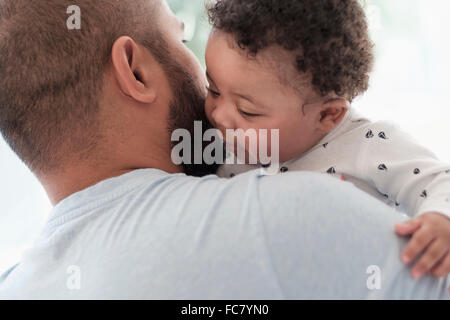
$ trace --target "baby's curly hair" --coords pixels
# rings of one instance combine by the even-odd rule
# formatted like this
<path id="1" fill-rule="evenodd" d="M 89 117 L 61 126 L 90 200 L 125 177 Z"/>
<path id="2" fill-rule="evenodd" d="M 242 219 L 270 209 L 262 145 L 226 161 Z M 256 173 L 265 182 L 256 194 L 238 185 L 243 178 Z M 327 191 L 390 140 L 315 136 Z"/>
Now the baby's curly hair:
<path id="1" fill-rule="evenodd" d="M 310 74 L 312 78 L 312 85 L 322 97 L 334 92 L 338 95 L 346 98 L 350 101 L 368 89 L 369 77 L 373 64 L 373 45 L 369 37 L 367 21 L 362 7 L 357 0 L 218 0 L 206 6 L 210 22 L 214 28 L 233 35 L 239 47 L 254 57 L 261 50 L 273 45 L 278 45 L 287 50 L 296 53 L 296 67 L 300 74 Z"/>

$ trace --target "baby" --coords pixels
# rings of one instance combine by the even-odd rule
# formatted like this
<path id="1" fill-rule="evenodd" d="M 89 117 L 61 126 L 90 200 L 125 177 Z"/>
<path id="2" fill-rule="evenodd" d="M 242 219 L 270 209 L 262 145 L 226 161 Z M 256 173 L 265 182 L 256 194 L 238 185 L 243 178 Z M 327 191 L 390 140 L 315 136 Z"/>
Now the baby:
<path id="1" fill-rule="evenodd" d="M 394 228 L 399 235 L 412 237 L 402 256 L 402 261 L 407 264 L 414 262 L 412 277 L 419 278 L 427 272 L 439 277 L 450 273 L 450 166 L 439 162 L 433 153 L 419 145 L 407 134 L 389 122 L 372 122 L 358 114 L 351 107 L 352 100 L 366 91 L 373 62 L 372 44 L 370 40 L 364 12 L 357 0 L 219 0 L 207 9 L 213 28 L 206 51 L 207 76 L 209 84 L 205 110 L 210 121 L 226 137 L 226 130 L 279 129 L 279 147 L 280 173 L 296 170 L 314 171 L 332 175 L 347 181 L 415 218 Z M 222 177 L 233 177 L 240 173 L 260 167 L 256 165 L 222 165 L 217 174 Z"/>

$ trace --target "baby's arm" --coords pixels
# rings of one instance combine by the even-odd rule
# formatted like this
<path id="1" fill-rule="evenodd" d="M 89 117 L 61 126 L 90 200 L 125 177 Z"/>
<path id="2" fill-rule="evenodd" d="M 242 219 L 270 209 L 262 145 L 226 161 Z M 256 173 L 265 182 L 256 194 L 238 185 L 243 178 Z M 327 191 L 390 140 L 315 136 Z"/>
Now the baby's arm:
<path id="1" fill-rule="evenodd" d="M 406 223 L 396 226 L 397 233 L 405 236 L 414 234 L 402 257 L 404 263 L 410 263 L 420 254 L 425 251 L 412 270 L 413 277 L 419 278 L 426 272 L 430 271 L 436 276 L 447 275 L 450 271 L 450 166 L 439 161 L 433 153 L 421 146 L 409 135 L 403 132 L 393 125 L 381 122 L 373 124 L 367 135 L 364 147 L 365 159 L 362 170 L 365 180 L 373 183 L 375 187 L 393 201 L 408 214 L 417 217 Z"/>
<path id="2" fill-rule="evenodd" d="M 374 185 L 380 192 L 393 201 L 402 211 L 411 216 L 417 216 L 429 212 L 437 211 L 450 218 L 450 165 L 439 161 L 433 153 L 420 145 L 408 134 L 402 131 L 394 125 L 384 122 L 379 122 L 366 129 L 372 134 L 367 134 L 362 145 L 363 152 L 361 172 L 364 180 Z"/>

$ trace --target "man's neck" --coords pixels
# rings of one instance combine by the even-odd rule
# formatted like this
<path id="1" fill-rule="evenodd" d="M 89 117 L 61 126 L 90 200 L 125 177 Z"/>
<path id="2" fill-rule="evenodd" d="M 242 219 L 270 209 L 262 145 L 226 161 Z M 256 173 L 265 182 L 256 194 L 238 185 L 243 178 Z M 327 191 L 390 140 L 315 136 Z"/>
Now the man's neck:
<path id="1" fill-rule="evenodd" d="M 62 171 L 55 173 L 43 175 L 38 175 L 38 177 L 45 189 L 51 202 L 54 206 L 71 195 L 88 188 L 102 181 L 129 173 L 136 170 L 153 168 L 161 170 L 171 174 L 180 173 L 182 172 L 181 167 L 175 165 L 170 161 L 163 163 L 156 161 L 149 161 L 148 164 L 142 165 L 118 166 L 115 168 L 105 166 L 81 165 L 72 166 Z"/>

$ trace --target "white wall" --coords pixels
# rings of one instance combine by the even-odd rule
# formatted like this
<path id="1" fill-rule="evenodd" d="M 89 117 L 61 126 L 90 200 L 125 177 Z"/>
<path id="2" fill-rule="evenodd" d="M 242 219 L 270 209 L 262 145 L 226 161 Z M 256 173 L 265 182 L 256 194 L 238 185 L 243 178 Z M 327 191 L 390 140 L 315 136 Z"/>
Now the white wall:
<path id="1" fill-rule="evenodd" d="M 372 75 L 370 90 L 353 104 L 361 112 L 377 120 L 385 119 L 397 122 L 404 129 L 410 133 L 418 140 L 434 152 L 442 160 L 450 163 L 450 20 L 448 14 L 450 10 L 450 1 L 444 0 L 375 0 L 367 2 L 367 10 L 371 27 L 372 37 L 376 45 L 377 59 L 375 69 Z"/>
<path id="2" fill-rule="evenodd" d="M 4 141 L 0 137 L 0 272 L 4 271 L 7 267 L 15 263 L 20 257 L 20 255 L 24 248 L 31 244 L 38 234 L 47 216 L 51 209 L 50 203 L 43 189 L 40 185 L 37 180 L 17 157 L 8 147 Z"/>

